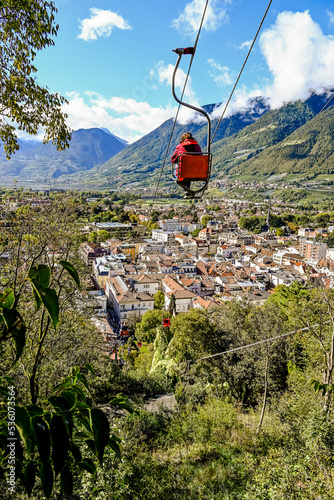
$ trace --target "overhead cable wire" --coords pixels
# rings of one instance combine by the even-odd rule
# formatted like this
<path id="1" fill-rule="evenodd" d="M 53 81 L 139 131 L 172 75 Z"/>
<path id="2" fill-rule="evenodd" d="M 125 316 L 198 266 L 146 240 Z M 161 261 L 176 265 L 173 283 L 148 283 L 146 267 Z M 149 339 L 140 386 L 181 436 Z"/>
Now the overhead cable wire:
<path id="1" fill-rule="evenodd" d="M 305 327 L 288 333 L 273 337 L 265 339 L 246 345 L 238 347 L 225 351 L 211 355 L 205 356 L 198 359 L 195 361 L 198 361 L 215 357 L 245 349 L 264 343 L 269 342 L 283 338 L 291 335 L 295 333 L 305 331 L 320 326 L 330 323 L 330 321 L 328 321 L 320 325 L 321 324 L 316 324 L 309 327 Z"/>
<path id="2" fill-rule="evenodd" d="M 303 139 L 307 132 L 307 129 L 310 123 L 317 117 L 328 107 L 330 103 L 334 98 L 334 93 L 333 93 L 330 98 L 321 109 L 318 113 L 317 113 L 308 121 L 304 124 L 305 127 L 299 139 L 297 139 L 296 140 L 295 144 L 297 144 L 297 140 L 300 142 Z"/>
<path id="3" fill-rule="evenodd" d="M 152 208 L 151 212 L 152 212 L 154 203 L 156 198 L 159 186 L 162 176 L 171 143 L 181 106 L 179 103 L 175 117 L 172 129 L 164 158 L 160 172 L 155 192 L 152 204 Z M 189 77 L 190 72 L 192 65 L 198 42 L 204 21 L 206 11 L 210 0 L 206 0 L 206 2 L 200 24 L 195 41 L 193 48 L 195 49 L 191 57 L 188 70 L 182 92 L 181 97 L 181 101 L 184 95 Z"/>
<path id="4" fill-rule="evenodd" d="M 252 51 L 254 45 L 259 34 L 270 7 L 272 3 L 272 0 L 270 0 L 264 15 L 259 26 L 255 36 L 250 47 L 247 55 L 238 76 L 227 102 L 223 110 L 223 112 L 217 125 L 213 135 L 212 134 L 211 143 L 212 144 L 214 138 L 223 118 L 225 115 L 226 111 L 234 93 L 244 69 L 250 55 Z"/>

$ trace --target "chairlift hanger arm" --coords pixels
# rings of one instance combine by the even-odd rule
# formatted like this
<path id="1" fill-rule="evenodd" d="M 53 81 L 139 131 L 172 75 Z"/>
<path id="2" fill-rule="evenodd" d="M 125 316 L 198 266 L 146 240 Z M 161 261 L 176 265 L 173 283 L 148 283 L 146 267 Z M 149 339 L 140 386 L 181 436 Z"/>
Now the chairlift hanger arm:
<path id="1" fill-rule="evenodd" d="M 174 99 L 181 105 L 182 105 L 200 113 L 205 117 L 208 123 L 207 149 L 208 154 L 210 153 L 211 137 L 211 120 L 209 114 L 203 109 L 190 104 L 183 101 L 176 95 L 175 88 L 175 78 L 182 56 L 183 55 L 190 54 L 193 56 L 195 52 L 195 47 L 189 47 L 187 48 L 178 48 L 173 51 L 178 54 L 178 59 L 175 66 L 172 79 L 172 91 Z"/>

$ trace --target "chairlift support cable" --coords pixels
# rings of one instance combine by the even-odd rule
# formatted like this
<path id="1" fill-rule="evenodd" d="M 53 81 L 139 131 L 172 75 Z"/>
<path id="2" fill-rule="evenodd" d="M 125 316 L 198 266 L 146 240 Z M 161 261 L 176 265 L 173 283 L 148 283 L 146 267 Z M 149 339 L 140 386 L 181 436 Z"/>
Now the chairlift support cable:
<path id="1" fill-rule="evenodd" d="M 193 48 L 195 49 L 191 57 L 186 77 L 181 96 L 181 101 L 184 95 L 189 77 L 190 72 L 195 54 L 199 38 L 203 25 L 206 12 L 209 2 L 209 0 L 207 0 L 204 8 L 202 17 Z M 164 167 L 165 167 L 166 161 L 171 143 L 177 120 L 181 106 L 179 103 L 175 117 L 172 129 L 164 158 L 160 172 L 159 177 L 156 188 L 152 204 L 152 208 L 151 213 L 153 210 L 153 206 L 156 199 L 157 193 L 161 179 Z"/>
<path id="2" fill-rule="evenodd" d="M 260 32 L 265 19 L 272 3 L 272 0 L 270 0 L 257 31 L 255 36 L 250 47 L 247 55 L 238 76 L 227 102 L 223 110 L 223 112 L 218 123 L 214 132 L 211 138 L 211 145 L 219 127 L 228 107 L 241 76 L 252 50 L 258 36 Z"/>
<path id="3" fill-rule="evenodd" d="M 300 142 L 303 139 L 307 132 L 307 126 L 318 116 L 324 111 L 326 107 L 328 107 L 330 103 L 334 98 L 334 92 L 329 99 L 324 105 L 319 112 L 314 115 L 311 119 L 304 124 L 306 127 L 303 131 L 302 135 L 296 140 L 295 144 L 297 144 L 297 140 Z"/>
<path id="4" fill-rule="evenodd" d="M 309 330 L 316 327 L 325 325 L 329 323 L 331 323 L 331 321 L 327 321 L 321 325 L 320 324 L 316 324 L 309 327 L 305 327 L 300 329 L 277 336 L 261 340 L 247 345 L 241 346 L 225 351 L 211 355 L 206 356 L 199 358 L 194 361 L 198 361 L 215 357 L 245 349 L 264 343 L 280 339 L 291 335 L 295 333 L 304 331 Z"/>

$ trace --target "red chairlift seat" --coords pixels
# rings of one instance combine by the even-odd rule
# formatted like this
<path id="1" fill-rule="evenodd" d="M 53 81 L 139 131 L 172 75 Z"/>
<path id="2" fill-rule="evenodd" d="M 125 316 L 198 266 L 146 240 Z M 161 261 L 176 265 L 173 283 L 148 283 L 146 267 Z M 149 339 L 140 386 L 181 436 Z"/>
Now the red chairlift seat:
<path id="1" fill-rule="evenodd" d="M 211 154 L 205 153 L 202 154 L 198 153 L 185 153 L 180 155 L 178 160 L 177 175 L 177 180 L 182 182 L 186 181 L 202 181 L 206 182 L 210 176 L 211 164 Z"/>
<path id="2" fill-rule="evenodd" d="M 178 182 L 179 182 L 186 193 L 186 198 L 201 198 L 209 183 L 211 171 L 212 156 L 210 152 L 211 140 L 211 119 L 209 113 L 204 109 L 185 102 L 178 98 L 175 91 L 175 85 L 176 75 L 182 56 L 186 54 L 190 54 L 193 56 L 195 52 L 195 47 L 189 47 L 185 48 L 178 48 L 173 51 L 179 56 L 175 66 L 172 79 L 172 91 L 174 99 L 181 105 L 189 108 L 203 115 L 207 121 L 208 126 L 207 133 L 207 152 L 202 154 L 198 153 L 188 153 L 180 155 L 178 159 L 178 167 L 173 178 Z M 185 185 L 190 182 L 202 182 L 202 186 L 192 187 Z"/>
<path id="3" fill-rule="evenodd" d="M 126 325 L 122 325 L 121 328 L 121 330 L 120 335 L 123 336 L 128 336 L 128 330 Z"/>

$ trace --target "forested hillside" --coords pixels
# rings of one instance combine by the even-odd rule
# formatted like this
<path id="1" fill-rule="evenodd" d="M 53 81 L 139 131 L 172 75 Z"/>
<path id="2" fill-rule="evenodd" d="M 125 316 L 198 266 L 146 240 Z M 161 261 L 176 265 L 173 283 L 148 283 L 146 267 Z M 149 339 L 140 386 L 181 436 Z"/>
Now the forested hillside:
<path id="1" fill-rule="evenodd" d="M 273 175 L 285 173 L 291 175 L 309 175 L 313 176 L 334 174 L 333 163 L 334 142 L 333 139 L 333 124 L 334 112 L 332 107 L 328 111 L 324 111 L 321 115 L 315 117 L 310 124 L 306 124 L 288 137 L 275 147 L 271 147 L 264 152 L 260 153 L 256 159 L 248 160 L 244 165 L 230 171 L 237 175 L 242 171 L 248 174 Z"/>

